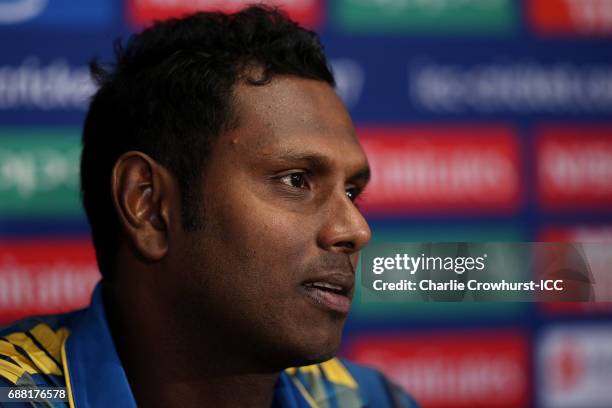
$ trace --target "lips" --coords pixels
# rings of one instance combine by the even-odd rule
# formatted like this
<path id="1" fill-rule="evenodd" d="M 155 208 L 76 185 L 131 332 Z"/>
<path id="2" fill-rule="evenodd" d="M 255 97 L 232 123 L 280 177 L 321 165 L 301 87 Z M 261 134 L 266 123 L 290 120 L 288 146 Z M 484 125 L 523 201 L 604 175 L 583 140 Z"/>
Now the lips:
<path id="1" fill-rule="evenodd" d="M 314 277 L 302 283 L 302 287 L 307 298 L 317 306 L 326 310 L 336 312 L 342 314 L 348 314 L 351 304 L 352 290 L 354 286 L 354 275 L 337 272 L 331 272 L 333 273 L 323 274 L 317 277 Z"/>

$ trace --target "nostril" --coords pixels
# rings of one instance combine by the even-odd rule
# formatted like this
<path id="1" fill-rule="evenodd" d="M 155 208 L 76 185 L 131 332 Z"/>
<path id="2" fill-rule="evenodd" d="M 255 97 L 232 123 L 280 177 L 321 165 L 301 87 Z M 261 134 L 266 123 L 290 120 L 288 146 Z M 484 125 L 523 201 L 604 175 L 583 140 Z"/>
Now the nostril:
<path id="1" fill-rule="evenodd" d="M 347 241 L 343 241 L 338 243 L 334 246 L 341 247 L 353 250 L 355 249 L 355 245 L 353 242 Z"/>

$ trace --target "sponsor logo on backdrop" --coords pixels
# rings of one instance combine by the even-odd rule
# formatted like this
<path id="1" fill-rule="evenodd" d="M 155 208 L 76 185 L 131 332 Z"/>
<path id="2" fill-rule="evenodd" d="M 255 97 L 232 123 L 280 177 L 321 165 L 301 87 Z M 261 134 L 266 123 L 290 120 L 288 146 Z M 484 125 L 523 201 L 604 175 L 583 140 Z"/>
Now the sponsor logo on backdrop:
<path id="1" fill-rule="evenodd" d="M 528 8 L 528 12 L 533 28 L 540 33 L 549 34 L 578 33 L 581 34 L 612 34 L 612 1 L 608 0 L 528 0 L 527 4 Z"/>
<path id="2" fill-rule="evenodd" d="M 549 408 L 563 408 L 586 407 L 595 408 L 612 406 L 612 394 L 609 389 L 612 382 L 612 330 L 611 326 L 578 325 L 576 326 L 559 326 L 548 329 L 539 340 L 537 354 L 538 387 L 540 391 L 540 402 L 542 407 Z"/>
<path id="3" fill-rule="evenodd" d="M 517 18 L 517 9 L 514 1 L 510 0 L 338 0 L 331 3 L 337 24 L 344 28 L 355 32 L 366 31 L 379 31 L 383 32 L 394 31 L 417 32 L 481 32 L 485 33 L 500 32 L 508 32 L 516 28 Z"/>
<path id="4" fill-rule="evenodd" d="M 33 19 L 43 13 L 48 4 L 48 0 L 19 0 L 17 1 L 0 1 L 0 24 L 12 24 L 19 23 Z"/>
<path id="5" fill-rule="evenodd" d="M 80 138 L 78 131 L 72 129 L 60 130 L 50 130 L 16 131 L 0 130 L 0 218 L 19 215 L 24 217 L 46 215 L 81 215 L 81 210 L 78 188 L 79 176 Z"/>
<path id="6" fill-rule="evenodd" d="M 455 332 L 432 335 L 386 335 L 357 337 L 349 346 L 346 354 L 356 361 L 376 368 L 388 375 L 390 379 L 412 394 L 422 406 L 432 408 L 470 408 L 478 406 L 495 407 L 513 407 L 528 406 L 530 399 L 528 359 L 529 355 L 527 338 L 522 333 L 511 331 L 505 332 L 475 331 L 464 334 Z"/>
<path id="7" fill-rule="evenodd" d="M 387 214 L 391 213 L 400 214 L 440 212 L 453 213 L 508 213 L 517 209 L 522 198 L 518 140 L 512 128 L 473 126 L 434 126 L 428 127 L 362 128 L 357 131 L 368 156 L 372 172 L 372 180 L 365 192 L 361 205 L 365 212 Z"/>
<path id="8" fill-rule="evenodd" d="M 86 66 L 71 66 L 65 59 L 59 58 L 45 64 L 41 63 L 38 58 L 32 56 L 24 59 L 20 64 L 0 66 L 0 110 L 32 109 L 45 111 L 54 110 L 85 110 L 88 106 L 89 99 L 95 91 L 95 86 L 90 77 L 89 70 Z"/>
<path id="9" fill-rule="evenodd" d="M 574 210 L 582 208 L 597 208 L 610 209 L 612 204 L 612 127 L 573 127 L 565 125 L 543 127 L 537 131 L 536 151 L 538 194 L 540 204 L 546 209 L 557 209 Z"/>
<path id="10" fill-rule="evenodd" d="M 94 285 L 99 279 L 94 252 L 89 240 L 60 240 L 54 238 L 25 241 L 0 242 L 0 322 L 6 322 L 30 315 L 34 315 L 63 312 L 83 307 L 89 304 L 90 298 Z"/>
<path id="11" fill-rule="evenodd" d="M 128 15 L 132 23 L 138 26 L 145 25 L 155 20 L 165 19 L 171 17 L 176 17 L 202 10 L 218 10 L 226 12 L 234 12 L 250 4 L 258 3 L 248 0 L 132 0 L 127 0 Z M 261 2 L 275 6 L 279 6 L 288 13 L 289 16 L 300 23 L 310 27 L 317 27 L 321 24 L 323 8 L 321 0 L 264 0 Z"/>
<path id="12" fill-rule="evenodd" d="M 612 65 L 604 64 L 590 64 L 578 65 L 569 61 L 552 64 L 545 64 L 534 61 L 513 61 L 507 57 L 500 57 L 498 62 L 469 65 L 445 64 L 426 59 L 414 60 L 409 66 L 409 93 L 413 105 L 422 110 L 433 113 L 446 114 L 463 114 L 467 113 L 490 114 L 502 113 L 515 114 L 609 114 L 612 110 Z"/>
<path id="13" fill-rule="evenodd" d="M 353 59 L 345 58 L 335 58 L 330 61 L 336 82 L 336 91 L 343 100 L 346 105 L 350 108 L 356 106 L 361 97 L 365 82 L 365 72 L 362 65 Z"/>
<path id="14" fill-rule="evenodd" d="M 105 25 L 112 21 L 111 1 L 103 0 L 88 0 L 84 2 L 77 2 L 70 0 L 0 0 L 0 26 L 16 26 L 26 23 L 39 26 L 59 28 L 64 28 L 72 26 L 82 28 Z"/>

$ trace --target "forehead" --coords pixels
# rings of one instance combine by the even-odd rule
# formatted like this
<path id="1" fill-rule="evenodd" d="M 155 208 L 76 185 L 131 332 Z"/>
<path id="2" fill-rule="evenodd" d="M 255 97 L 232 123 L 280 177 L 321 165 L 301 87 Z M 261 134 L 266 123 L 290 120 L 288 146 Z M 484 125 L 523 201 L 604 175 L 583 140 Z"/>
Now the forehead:
<path id="1" fill-rule="evenodd" d="M 257 86 L 242 82 L 234 88 L 234 108 L 238 123 L 237 128 L 225 136 L 233 147 L 238 150 L 246 149 L 258 155 L 273 155 L 284 150 L 293 151 L 297 149 L 307 147 L 329 155 L 342 151 L 345 155 L 351 153 L 365 157 L 355 135 L 353 124 L 343 103 L 330 86 L 324 82 L 288 76 L 275 76 L 269 84 Z"/>

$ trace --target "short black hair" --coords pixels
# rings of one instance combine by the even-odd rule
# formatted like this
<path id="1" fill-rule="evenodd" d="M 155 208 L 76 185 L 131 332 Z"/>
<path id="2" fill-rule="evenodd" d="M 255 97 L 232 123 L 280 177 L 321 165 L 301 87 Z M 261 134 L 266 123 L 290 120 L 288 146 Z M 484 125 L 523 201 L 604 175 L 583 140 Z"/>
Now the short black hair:
<path id="1" fill-rule="evenodd" d="M 256 5 L 232 14 L 217 12 L 199 12 L 185 17 L 157 22 L 140 33 L 132 35 L 124 47 L 120 41 L 115 42 L 116 64 L 105 67 L 94 61 L 90 64 L 92 75 L 99 87 L 93 98 L 87 114 L 82 135 L 81 180 L 82 201 L 90 224 L 98 265 L 107 280 L 118 249 L 120 226 L 111 198 L 111 175 L 115 162 L 125 151 L 136 150 L 145 153 L 168 169 L 177 179 L 181 194 L 182 225 L 187 231 L 201 227 L 199 194 L 200 184 L 196 182 L 204 169 L 213 142 L 217 136 L 235 126 L 232 97 L 234 85 L 251 66 L 260 70 L 259 78 L 245 79 L 253 85 L 265 85 L 276 75 L 289 75 L 323 81 L 334 87 L 334 79 L 317 35 L 293 22 L 280 9 Z"/>

